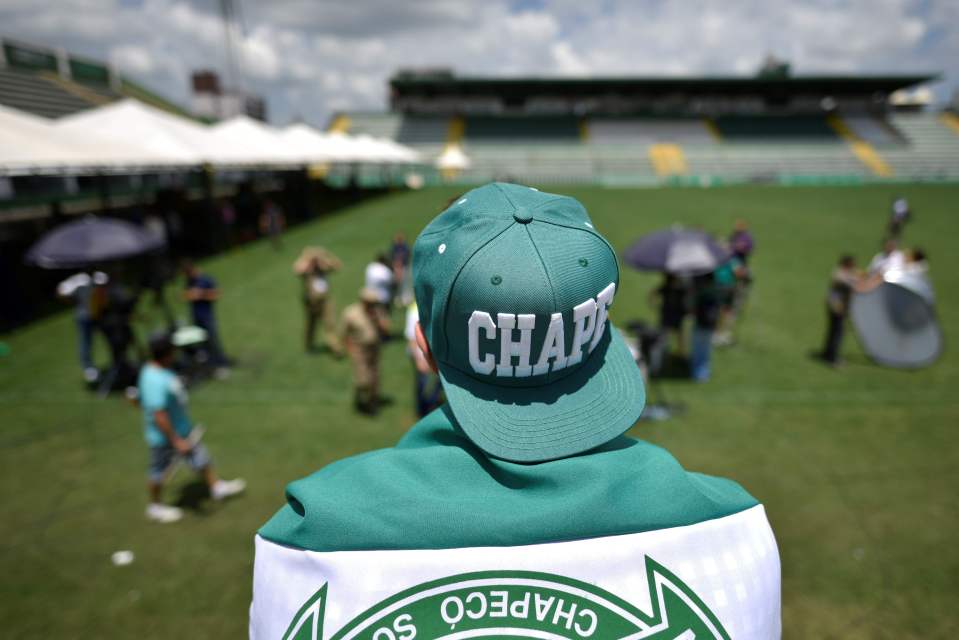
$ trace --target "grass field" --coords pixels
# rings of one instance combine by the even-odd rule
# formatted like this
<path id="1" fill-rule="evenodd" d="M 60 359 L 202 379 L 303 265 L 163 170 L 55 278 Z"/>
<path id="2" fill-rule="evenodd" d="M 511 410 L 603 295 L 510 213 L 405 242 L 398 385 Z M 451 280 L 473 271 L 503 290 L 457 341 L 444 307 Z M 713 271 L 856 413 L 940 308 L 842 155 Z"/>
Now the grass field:
<path id="1" fill-rule="evenodd" d="M 751 221 L 757 241 L 755 289 L 735 347 L 715 354 L 713 381 L 706 385 L 665 381 L 662 392 L 688 406 L 686 415 L 663 423 L 640 423 L 631 434 L 665 446 L 688 468 L 737 479 L 766 505 L 782 556 L 785 638 L 946 638 L 959 626 L 959 450 L 955 431 L 959 426 L 959 355 L 953 350 L 927 371 L 905 372 L 881 369 L 864 359 L 850 332 L 845 342 L 846 368 L 834 372 L 808 356 L 820 345 L 824 328 L 823 300 L 829 272 L 840 251 L 851 251 L 865 262 L 877 248 L 893 193 L 907 194 L 917 216 L 906 232 L 906 244 L 920 244 L 930 256 L 942 325 L 952 341 L 959 326 L 959 186 L 906 187 L 661 189 L 651 190 L 566 189 L 585 203 L 599 228 L 619 250 L 640 234 L 678 221 L 725 233 L 739 215 Z M 396 400 L 376 419 L 357 417 L 351 410 L 348 363 L 302 352 L 299 286 L 289 266 L 304 243 L 323 243 L 345 260 L 346 268 L 332 281 L 341 309 L 360 285 L 364 263 L 400 229 L 412 237 L 456 192 L 436 189 L 378 198 L 289 232 L 279 253 L 260 242 L 205 263 L 225 292 L 218 309 L 225 346 L 240 363 L 231 378 L 192 389 L 191 414 L 209 427 L 206 440 L 224 476 L 242 475 L 250 482 L 247 496 L 218 506 L 207 503 L 174 526 L 151 525 L 143 518 L 146 453 L 138 413 L 119 398 L 99 400 L 81 388 L 69 311 L 2 338 L 11 346 L 0 366 L 0 625 L 4 638 L 237 638 L 246 634 L 255 530 L 282 504 L 284 484 L 339 458 L 394 443 L 413 421 L 410 369 L 400 340 L 388 344 L 384 364 L 385 391 Z M 645 298 L 655 278 L 625 270 L 612 320 L 653 319 Z M 113 567 L 109 555 L 119 549 L 133 549 L 137 560 L 128 567 Z M 188 473 L 179 474 L 170 497 L 195 489 Z"/>

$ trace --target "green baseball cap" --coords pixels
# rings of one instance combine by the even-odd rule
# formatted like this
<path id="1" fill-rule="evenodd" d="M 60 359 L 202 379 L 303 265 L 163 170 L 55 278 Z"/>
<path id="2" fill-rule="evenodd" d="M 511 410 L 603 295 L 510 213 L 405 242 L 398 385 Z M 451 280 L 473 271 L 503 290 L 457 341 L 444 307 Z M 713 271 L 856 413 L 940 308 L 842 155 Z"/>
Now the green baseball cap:
<path id="1" fill-rule="evenodd" d="M 590 450 L 624 433 L 638 420 L 646 400 L 641 374 L 619 333 L 607 319 L 620 280 L 615 251 L 595 229 L 585 209 L 577 200 L 515 184 L 494 183 L 469 191 L 431 222 L 416 239 L 413 252 L 414 286 L 420 321 L 438 368 L 447 399 L 457 423 L 472 441 L 490 455 L 511 461 L 534 462 L 565 457 Z"/>

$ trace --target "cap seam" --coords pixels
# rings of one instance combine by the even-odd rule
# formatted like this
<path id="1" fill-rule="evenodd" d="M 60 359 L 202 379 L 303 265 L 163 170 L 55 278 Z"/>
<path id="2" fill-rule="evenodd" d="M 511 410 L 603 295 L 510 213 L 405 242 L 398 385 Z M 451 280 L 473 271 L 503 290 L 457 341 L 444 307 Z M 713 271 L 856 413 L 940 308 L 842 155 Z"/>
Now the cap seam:
<path id="1" fill-rule="evenodd" d="M 447 317 L 452 296 L 456 283 L 461 275 L 466 266 L 480 250 L 495 240 L 512 227 L 516 222 L 509 224 L 475 248 L 468 256 L 464 256 L 451 283 L 444 302 L 444 314 L 441 320 L 443 329 L 444 339 L 444 353 L 448 354 L 450 351 L 449 336 L 446 330 L 446 325 Z"/>
<path id="2" fill-rule="evenodd" d="M 527 235 L 541 265 L 545 278 L 550 289 L 553 301 L 553 311 L 554 313 L 558 310 L 558 305 L 555 288 L 552 282 L 548 269 L 536 243 L 533 238 L 528 225 L 524 225 Z"/>
<path id="3" fill-rule="evenodd" d="M 579 231 L 585 232 L 599 239 L 607 248 L 610 252 L 613 258 L 613 262 L 616 268 L 616 284 L 618 289 L 619 282 L 621 275 L 619 263 L 619 257 L 615 250 L 606 238 L 591 228 L 584 228 L 577 226 L 549 220 L 537 220 L 541 222 L 552 225 Z"/>
<path id="4" fill-rule="evenodd" d="M 506 191 L 500 183 L 494 183 L 495 187 L 497 188 L 504 198 L 513 208 L 514 212 L 518 210 L 518 208 L 514 201 L 511 199 Z"/>

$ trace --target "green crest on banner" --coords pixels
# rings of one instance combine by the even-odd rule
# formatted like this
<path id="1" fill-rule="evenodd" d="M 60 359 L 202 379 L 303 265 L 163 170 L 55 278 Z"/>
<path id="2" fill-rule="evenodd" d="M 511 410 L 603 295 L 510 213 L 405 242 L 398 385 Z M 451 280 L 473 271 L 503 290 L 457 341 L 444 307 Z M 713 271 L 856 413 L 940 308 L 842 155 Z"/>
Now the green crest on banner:
<path id="1" fill-rule="evenodd" d="M 492 571 L 461 574 L 421 584 L 401 592 L 366 610 L 332 635 L 332 640 L 430 640 L 461 638 L 535 638 L 557 640 L 611 639 L 650 640 L 729 640 L 729 636 L 717 618 L 691 589 L 663 566 L 646 556 L 646 570 L 651 608 L 649 613 L 592 584 L 547 573 L 519 571 Z M 324 584 L 296 613 L 283 636 L 283 640 L 322 640 L 328 585 Z"/>

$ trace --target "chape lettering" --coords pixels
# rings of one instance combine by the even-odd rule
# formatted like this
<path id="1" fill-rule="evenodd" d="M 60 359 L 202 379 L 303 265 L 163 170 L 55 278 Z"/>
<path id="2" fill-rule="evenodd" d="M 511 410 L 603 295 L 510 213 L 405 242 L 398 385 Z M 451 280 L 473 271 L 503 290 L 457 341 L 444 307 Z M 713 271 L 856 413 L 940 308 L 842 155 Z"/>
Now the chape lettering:
<path id="1" fill-rule="evenodd" d="M 474 310 L 467 322 L 469 364 L 475 373 L 502 377 L 525 377 L 541 375 L 579 364 L 586 355 L 595 349 L 603 335 L 607 324 L 609 308 L 612 304 L 616 288 L 615 283 L 611 283 L 594 297 L 576 305 L 572 311 L 572 338 L 567 351 L 565 321 L 562 313 L 552 313 L 548 321 L 547 330 L 535 361 L 531 366 L 532 334 L 540 321 L 535 314 L 497 313 L 495 320 L 488 311 Z M 485 349 L 480 340 L 499 341 L 499 349 Z"/>

